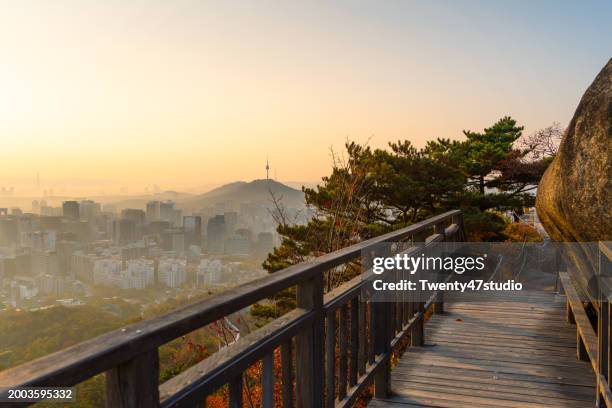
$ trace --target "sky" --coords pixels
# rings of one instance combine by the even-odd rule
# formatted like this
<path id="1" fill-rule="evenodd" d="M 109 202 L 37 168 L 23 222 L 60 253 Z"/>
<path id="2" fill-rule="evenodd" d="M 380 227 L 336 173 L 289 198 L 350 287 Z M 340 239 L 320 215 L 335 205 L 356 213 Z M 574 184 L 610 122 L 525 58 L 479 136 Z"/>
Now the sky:
<path id="1" fill-rule="evenodd" d="M 506 114 L 514 117 L 531 132 L 557 121 L 566 126 L 584 90 L 612 55 L 612 2 L 608 1 L 350 1 L 182 1 L 0 0 L 0 186 L 14 186 L 18 194 L 33 190 L 38 171 L 42 188 L 55 188 L 56 193 L 141 191 L 156 184 L 161 188 L 194 191 L 231 181 L 265 178 L 265 159 L 269 157 L 272 176 L 282 181 L 316 181 L 331 171 L 331 150 L 340 153 L 347 138 L 381 148 L 393 140 L 408 139 L 418 146 L 436 137 L 461 138 L 463 129 L 480 130 Z"/>

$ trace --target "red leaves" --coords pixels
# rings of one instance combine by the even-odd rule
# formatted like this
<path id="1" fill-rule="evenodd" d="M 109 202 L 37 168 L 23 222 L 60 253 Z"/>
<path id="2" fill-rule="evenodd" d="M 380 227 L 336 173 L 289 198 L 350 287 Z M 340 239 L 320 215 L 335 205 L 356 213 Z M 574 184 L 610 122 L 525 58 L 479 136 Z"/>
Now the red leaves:
<path id="1" fill-rule="evenodd" d="M 262 361 L 258 361 L 246 370 L 243 374 L 244 381 L 243 394 L 243 408 L 260 408 L 262 394 L 261 379 L 263 368 Z M 282 387 L 281 376 L 282 370 L 281 363 L 280 350 L 278 347 L 274 352 L 274 374 L 275 378 L 274 389 L 274 403 L 275 407 L 282 407 Z M 227 387 L 223 387 L 214 394 L 208 397 L 206 403 L 206 407 L 221 408 L 226 408 L 228 405 L 228 396 Z"/>

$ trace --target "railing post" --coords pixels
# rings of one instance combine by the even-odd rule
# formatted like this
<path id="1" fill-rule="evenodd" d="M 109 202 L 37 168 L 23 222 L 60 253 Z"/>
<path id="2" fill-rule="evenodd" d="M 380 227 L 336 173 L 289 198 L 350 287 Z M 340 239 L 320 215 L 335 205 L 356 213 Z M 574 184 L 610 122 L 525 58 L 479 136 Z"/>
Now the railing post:
<path id="1" fill-rule="evenodd" d="M 436 296 L 433 306 L 432 310 L 434 314 L 444 314 L 444 291 L 440 291 Z M 434 233 L 442 235 L 442 240 L 443 242 L 447 240 L 446 233 L 446 221 L 436 224 L 434 227 Z"/>
<path id="2" fill-rule="evenodd" d="M 369 327 L 368 354 L 368 362 L 371 366 L 375 363 L 376 349 L 376 336 L 378 324 L 376 315 L 377 311 L 376 306 L 374 306 L 377 304 L 371 301 L 368 303 L 369 319 L 368 323 Z"/>
<path id="3" fill-rule="evenodd" d="M 354 297 L 351 301 L 350 316 L 351 325 L 350 344 L 350 355 L 349 378 L 349 386 L 356 386 L 358 379 L 358 370 L 359 356 L 358 358 L 359 350 L 358 351 L 359 344 L 358 340 L 359 334 L 359 310 L 360 306 L 358 297 Z"/>
<path id="4" fill-rule="evenodd" d="M 274 380 L 275 382 L 274 373 L 274 352 L 272 352 L 263 357 L 263 370 L 261 379 L 262 395 L 262 408 L 274 408 Z"/>
<path id="5" fill-rule="evenodd" d="M 283 408 L 293 408 L 293 375 L 292 352 L 292 340 L 290 339 L 282 344 L 281 349 L 281 363 L 282 371 L 281 375 L 282 383 L 282 404 Z"/>
<path id="6" fill-rule="evenodd" d="M 242 373 L 229 382 L 229 408 L 243 408 L 243 378 Z"/>
<path id="7" fill-rule="evenodd" d="M 366 313 L 367 305 L 364 300 L 360 298 L 358 302 L 358 345 L 359 348 L 358 353 L 358 376 L 365 374 L 366 370 L 367 354 L 366 339 L 367 341 L 366 330 Z"/>
<path id="8" fill-rule="evenodd" d="M 555 273 L 556 277 L 555 284 L 555 291 L 560 290 L 558 291 L 564 290 L 562 285 L 559 288 L 559 280 L 560 274 L 564 265 L 562 261 L 562 256 L 559 248 L 557 248 L 554 255 L 555 255 L 554 268 Z M 566 314 L 565 312 L 566 321 L 574 326 L 576 324 L 575 317 L 568 297 L 566 303 Z"/>
<path id="9" fill-rule="evenodd" d="M 433 304 L 433 313 L 436 314 L 443 314 L 444 312 L 444 296 L 442 291 L 436 295 L 436 300 Z"/>
<path id="10" fill-rule="evenodd" d="M 336 360 L 335 356 L 336 344 L 336 311 L 332 310 L 327 316 L 326 321 L 326 331 L 325 335 L 326 347 L 326 371 L 325 375 L 326 387 L 326 408 L 333 408 L 335 403 L 336 393 L 335 383 L 336 384 L 335 368 Z"/>
<path id="11" fill-rule="evenodd" d="M 611 339 L 610 324 L 611 314 L 609 296 L 609 291 L 607 283 L 610 273 L 610 260 L 600 249 L 599 254 L 599 294 L 598 299 L 599 303 L 598 324 L 597 336 L 598 338 L 597 354 L 598 358 L 597 365 L 597 371 L 599 375 L 597 377 L 597 406 L 602 407 L 606 406 L 600 387 L 605 387 L 609 388 L 612 379 L 611 374 L 612 369 L 611 358 Z"/>
<path id="12" fill-rule="evenodd" d="M 315 314 L 313 325 L 301 331 L 296 337 L 296 391 L 298 408 L 319 408 L 323 406 L 323 384 L 324 378 L 322 337 L 324 332 L 323 291 L 323 274 L 318 274 L 313 278 L 297 285 L 297 306 L 302 309 L 313 310 Z"/>
<path id="13" fill-rule="evenodd" d="M 606 407 L 605 402 L 600 391 L 600 381 L 604 382 L 607 387 L 609 383 L 609 351 L 610 341 L 609 337 L 610 315 L 610 303 L 605 299 L 600 296 L 599 312 L 598 317 L 598 330 L 597 334 L 598 338 L 598 355 L 597 370 L 598 374 L 597 378 L 598 388 L 597 386 L 598 404 L 599 407 Z"/>
<path id="14" fill-rule="evenodd" d="M 391 323 L 389 313 L 389 305 L 393 305 L 393 303 L 388 303 L 376 302 L 371 304 L 375 315 L 375 331 L 374 335 L 375 352 L 376 356 L 384 359 L 378 367 L 374 378 L 375 394 L 375 398 L 386 398 L 389 393 L 390 361 L 390 351 L 389 326 Z"/>
<path id="15" fill-rule="evenodd" d="M 413 327 L 411 333 L 411 346 L 415 347 L 419 347 L 424 345 L 424 302 L 416 302 L 416 308 L 415 313 L 416 319 L 413 324 Z"/>
<path id="16" fill-rule="evenodd" d="M 424 305 L 425 303 L 423 297 L 424 295 L 422 291 L 418 290 L 415 292 L 416 301 L 413 305 L 415 320 L 412 326 L 411 335 L 411 346 L 415 347 L 424 346 L 424 312 L 425 314 Z M 415 244 L 424 248 L 425 246 L 425 242 L 431 231 L 424 230 L 415 235 Z M 418 270 L 414 276 L 414 281 L 418 283 L 422 276 L 422 270 Z"/>
<path id="17" fill-rule="evenodd" d="M 347 305 L 343 305 L 340 307 L 339 316 L 338 341 L 338 348 L 339 352 L 338 357 L 339 361 L 338 374 L 338 399 L 341 401 L 347 396 L 347 385 L 348 355 L 348 326 L 347 328 L 348 320 Z"/>
<path id="18" fill-rule="evenodd" d="M 465 232 L 464 225 L 463 217 L 463 213 L 461 211 L 461 213 L 451 216 L 451 222 L 452 224 L 456 224 L 459 228 L 459 232 L 460 236 L 458 239 L 454 239 L 454 241 L 466 241 L 467 239 Z"/>
<path id="19" fill-rule="evenodd" d="M 404 306 L 403 291 L 401 292 L 397 291 L 397 292 L 393 294 L 394 300 L 393 304 L 395 315 L 394 324 L 395 332 L 401 332 L 403 329 L 404 316 L 403 314 L 404 310 Z M 395 276 L 396 282 L 400 282 L 403 277 L 403 271 L 395 271 Z"/>
<path id="20" fill-rule="evenodd" d="M 139 355 L 106 372 L 106 406 L 110 408 L 136 408 L 159 407 L 159 357 L 157 348 Z"/>

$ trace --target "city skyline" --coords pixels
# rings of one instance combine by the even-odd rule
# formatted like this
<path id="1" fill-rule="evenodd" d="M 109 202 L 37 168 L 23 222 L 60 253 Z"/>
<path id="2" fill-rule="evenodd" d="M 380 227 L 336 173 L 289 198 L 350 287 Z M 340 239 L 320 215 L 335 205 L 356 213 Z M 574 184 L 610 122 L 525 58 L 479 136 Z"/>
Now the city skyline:
<path id="1" fill-rule="evenodd" d="M 35 178 L 12 178 L 0 177 L 0 206 L 3 198 L 38 199 L 69 199 L 73 198 L 84 199 L 89 197 L 100 198 L 111 198 L 163 195 L 167 193 L 181 193 L 195 195 L 206 193 L 223 186 L 237 182 L 251 182 L 270 179 L 299 190 L 303 187 L 312 187 L 318 184 L 321 180 L 278 180 L 276 170 L 269 165 L 270 160 L 266 159 L 264 170 L 261 171 L 262 175 L 251 180 L 247 179 L 238 179 L 225 182 L 210 182 L 194 185 L 180 181 L 163 185 L 155 183 L 150 184 L 145 182 L 133 184 L 129 187 L 117 180 L 71 178 L 61 179 L 41 180 L 40 171 L 36 173 Z"/>
<path id="2" fill-rule="evenodd" d="M 161 189 L 204 190 L 232 181 L 265 178 L 265 157 L 270 155 L 270 176 L 285 181 L 317 182 L 331 167 L 330 147 L 340 153 L 347 138 L 379 148 L 396 139 L 410 139 L 417 147 L 436 137 L 460 138 L 462 129 L 480 130 L 506 114 L 512 115 L 531 132 L 557 121 L 566 126 L 580 96 L 611 53 L 609 20 L 612 6 L 602 1 L 577 4 L 553 2 L 488 3 L 484 2 L 388 3 L 260 3 L 204 4 L 192 1 L 143 3 L 58 1 L 6 3 L 0 16 L 0 90 L 0 133 L 2 140 L 0 185 L 21 189 L 39 184 L 63 194 L 136 192 L 159 185 Z"/>

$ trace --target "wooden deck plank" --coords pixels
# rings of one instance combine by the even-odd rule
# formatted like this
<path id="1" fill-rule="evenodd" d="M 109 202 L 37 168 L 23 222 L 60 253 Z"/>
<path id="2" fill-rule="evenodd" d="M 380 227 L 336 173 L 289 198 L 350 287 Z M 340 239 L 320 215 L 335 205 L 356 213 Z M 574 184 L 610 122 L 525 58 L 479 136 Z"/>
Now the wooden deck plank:
<path id="1" fill-rule="evenodd" d="M 487 339 L 514 340 L 520 341 L 520 340 L 536 342 L 553 343 L 563 345 L 571 345 L 575 346 L 576 339 L 565 335 L 556 337 L 550 332 L 538 333 L 534 331 L 526 332 L 522 330 L 506 331 L 480 328 L 476 326 L 467 325 L 462 327 L 434 327 L 428 335 L 432 337 L 436 335 L 442 337 L 447 334 L 450 340 L 450 335 L 463 336 L 486 336 Z M 474 334 L 474 328 L 479 328 L 478 332 Z"/>
<path id="2" fill-rule="evenodd" d="M 451 389 L 455 388 L 468 390 L 493 392 L 499 394 L 515 394 L 521 397 L 544 397 L 554 399 L 569 399 L 583 401 L 593 401 L 593 394 L 589 388 L 589 392 L 579 389 L 570 391 L 563 389 L 552 390 L 548 389 L 523 387 L 516 384 L 506 384 L 484 383 L 463 378 L 461 382 L 453 381 Z M 415 384 L 419 384 L 431 386 L 447 386 L 440 382 L 439 378 L 435 378 L 423 376 L 408 377 L 396 378 L 392 388 L 399 391 L 403 388 L 410 388 Z"/>
<path id="3" fill-rule="evenodd" d="M 426 363 L 434 365 L 480 370 L 490 372 L 500 372 L 531 375 L 536 376 L 554 378 L 561 376 L 568 378 L 581 378 L 583 374 L 574 370 L 569 370 L 561 371 L 557 367 L 543 366 L 534 364 L 512 363 L 501 361 L 487 361 L 472 359 L 459 359 L 440 356 L 428 356 L 425 358 L 418 357 L 410 357 L 413 361 Z"/>
<path id="4" fill-rule="evenodd" d="M 547 402 L 537 402 L 521 400 L 507 399 L 503 397 L 480 397 L 477 393 L 467 394 L 461 394 L 456 392 L 456 390 L 451 390 L 444 392 L 434 389 L 429 390 L 413 388 L 408 390 L 401 390 L 389 400 L 395 402 L 407 401 L 409 403 L 417 403 L 432 407 L 472 407 L 519 408 L 549 408 L 553 407 L 564 408 L 593 408 L 594 402 L 584 402 L 572 400 L 559 400 L 551 403 Z"/>
<path id="5" fill-rule="evenodd" d="M 575 362 L 575 356 L 571 355 L 567 356 L 567 351 L 552 351 L 533 348 L 518 348 L 510 346 L 504 349 L 504 355 L 519 358 L 528 358 L 549 357 L 554 356 L 557 361 Z M 435 346 L 438 350 L 436 351 L 470 353 L 473 355 L 498 355 L 500 351 L 498 346 L 494 346 L 478 345 L 478 350 L 474 350 L 473 345 L 469 345 L 457 343 L 445 343 L 439 342 Z"/>
<path id="6" fill-rule="evenodd" d="M 456 335 L 440 336 L 428 335 L 425 340 L 429 339 L 433 343 L 440 342 L 470 344 L 475 346 L 480 345 L 496 346 L 500 343 L 500 339 L 489 339 L 483 338 L 479 339 L 472 337 Z M 568 346 L 559 344 L 551 344 L 532 342 L 524 341 L 520 341 L 512 339 L 507 341 L 512 341 L 512 347 L 530 349 L 536 348 L 537 349 L 548 350 L 565 351 L 572 348 Z M 482 335 L 486 337 L 486 334 Z"/>
<path id="7" fill-rule="evenodd" d="M 493 375 L 472 370 L 461 370 L 443 367 L 423 366 L 417 366 L 419 376 L 416 375 L 417 370 L 411 370 L 407 371 L 397 368 L 398 372 L 403 374 L 395 376 L 393 381 L 402 381 L 413 378 L 425 381 L 431 379 L 439 382 L 454 381 L 460 376 L 465 381 L 478 384 L 487 384 L 495 386 L 504 385 L 539 391 L 551 392 L 568 391 L 575 394 L 581 394 L 592 397 L 595 391 L 595 386 L 591 385 L 578 385 L 555 382 L 549 382 L 535 381 L 536 378 L 531 378 L 523 376 L 513 376 L 506 374 L 500 373 Z"/>
<path id="8" fill-rule="evenodd" d="M 483 362 L 483 364 L 499 363 L 520 364 L 525 364 L 549 367 L 566 367 L 570 368 L 574 367 L 578 369 L 583 366 L 578 361 L 566 359 L 560 360 L 556 355 L 554 359 L 549 356 L 537 355 L 526 356 L 522 355 L 517 356 L 509 353 L 505 350 L 500 350 L 496 353 L 468 352 L 464 350 L 458 350 L 450 347 L 445 349 L 438 348 L 433 355 L 457 360 L 473 362 Z M 422 358 L 427 359 L 430 353 L 423 353 Z M 407 352 L 420 352 L 417 350 L 410 350 Z"/>
<path id="9" fill-rule="evenodd" d="M 526 339 L 537 340 L 545 342 L 554 340 L 560 343 L 567 343 L 571 341 L 575 343 L 575 336 L 567 335 L 567 333 L 563 333 L 556 337 L 554 332 L 552 332 L 548 329 L 528 328 L 507 326 L 503 327 L 495 327 L 489 324 L 472 322 L 469 321 L 458 324 L 454 322 L 447 324 L 436 321 L 429 324 L 430 329 L 428 335 L 436 335 L 440 333 L 457 334 L 467 333 L 470 334 L 487 334 L 496 335 L 502 337 L 509 337 L 518 336 Z M 476 333 L 474 329 L 478 330 Z"/>
<path id="10" fill-rule="evenodd" d="M 435 335 L 440 333 L 457 334 L 461 334 L 465 333 L 470 334 L 496 335 L 499 337 L 512 337 L 516 336 L 521 338 L 546 341 L 555 341 L 561 343 L 567 343 L 571 341 L 575 343 L 575 336 L 569 336 L 565 333 L 555 336 L 555 332 L 548 330 L 528 329 L 517 327 L 493 327 L 489 325 L 469 323 L 449 325 L 445 325 L 438 322 L 430 323 L 430 329 L 429 335 Z M 476 333 L 474 329 L 478 330 Z"/>
<path id="11" fill-rule="evenodd" d="M 422 391 L 453 395 L 454 399 L 473 398 L 480 398 L 495 401 L 507 401 L 506 406 L 520 406 L 525 403 L 551 405 L 557 407 L 565 406 L 574 408 L 579 407 L 587 407 L 592 408 L 594 397 L 591 401 L 583 399 L 579 400 L 566 395 L 562 395 L 557 397 L 548 397 L 541 394 L 535 395 L 531 395 L 519 392 L 522 390 L 509 387 L 499 387 L 495 390 L 488 387 L 474 388 L 464 386 L 464 382 L 455 382 L 451 385 L 445 384 L 427 384 L 414 382 L 399 386 L 397 381 L 395 390 L 399 394 L 407 393 L 407 395 L 415 391 Z M 504 403 L 500 402 L 500 406 Z"/>
<path id="12" fill-rule="evenodd" d="M 564 305 L 559 302 L 559 304 L 555 304 L 551 306 L 537 306 L 529 304 L 519 305 L 508 303 L 502 305 L 498 303 L 486 302 L 476 303 L 478 302 L 456 302 L 448 304 L 446 310 L 459 311 L 490 312 L 497 312 L 501 313 L 513 311 L 520 312 L 529 312 L 538 314 L 561 313 L 564 311 Z M 485 308 L 481 307 L 483 306 L 488 306 Z"/>
<path id="13" fill-rule="evenodd" d="M 563 321 L 564 320 L 554 320 L 548 321 L 539 316 L 535 316 L 531 317 L 527 316 L 518 316 L 512 317 L 509 315 L 505 315 L 501 313 L 478 313 L 466 312 L 462 313 L 452 312 L 448 314 L 455 319 L 459 319 L 477 322 L 488 322 L 498 324 L 502 322 L 507 325 L 528 326 L 533 327 L 533 326 L 542 328 L 546 327 L 557 328 L 563 328 L 567 327 Z"/>
<path id="14" fill-rule="evenodd" d="M 595 377 L 588 362 L 580 361 L 576 358 L 576 328 L 565 321 L 565 297 L 542 291 L 523 293 L 519 295 L 502 294 L 498 297 L 485 294 L 486 301 L 471 302 L 469 298 L 449 302 L 443 315 L 433 315 L 425 325 L 425 346 L 408 349 L 391 372 L 391 397 L 371 401 L 370 406 L 377 408 L 439 407 L 443 408 L 492 407 L 518 408 L 523 407 L 567 407 L 577 408 L 595 406 Z"/>
<path id="15" fill-rule="evenodd" d="M 541 383 L 544 388 L 551 384 L 563 387 L 570 386 L 585 387 L 595 389 L 594 381 L 593 377 L 577 377 L 569 378 L 561 375 L 554 377 L 503 371 L 497 371 L 475 370 L 470 368 L 460 367 L 451 367 L 443 365 L 436 365 L 418 364 L 413 371 L 409 371 L 397 366 L 394 370 L 400 375 L 414 376 L 421 372 L 428 371 L 436 373 L 441 372 L 457 372 L 455 379 L 467 377 L 483 377 L 495 380 L 499 379 L 506 380 L 515 380 L 533 383 L 534 387 L 539 387 Z"/>

